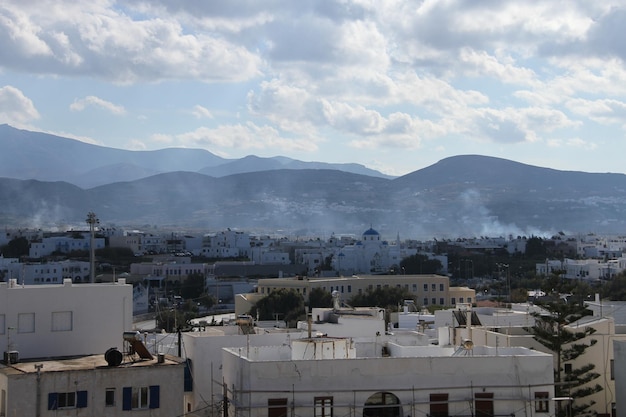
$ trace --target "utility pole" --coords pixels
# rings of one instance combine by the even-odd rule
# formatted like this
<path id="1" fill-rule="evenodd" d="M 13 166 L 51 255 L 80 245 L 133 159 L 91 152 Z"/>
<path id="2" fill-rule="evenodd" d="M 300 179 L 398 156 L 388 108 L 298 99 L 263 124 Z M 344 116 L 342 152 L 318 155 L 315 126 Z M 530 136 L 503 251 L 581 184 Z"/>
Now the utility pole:
<path id="1" fill-rule="evenodd" d="M 95 283 L 95 258 L 94 237 L 95 229 L 96 225 L 99 225 L 99 220 L 94 212 L 88 212 L 86 221 L 90 228 L 90 283 Z"/>
<path id="2" fill-rule="evenodd" d="M 34 364 L 37 373 L 36 400 L 36 417 L 39 417 L 41 414 L 41 370 L 43 368 L 43 364 Z"/>

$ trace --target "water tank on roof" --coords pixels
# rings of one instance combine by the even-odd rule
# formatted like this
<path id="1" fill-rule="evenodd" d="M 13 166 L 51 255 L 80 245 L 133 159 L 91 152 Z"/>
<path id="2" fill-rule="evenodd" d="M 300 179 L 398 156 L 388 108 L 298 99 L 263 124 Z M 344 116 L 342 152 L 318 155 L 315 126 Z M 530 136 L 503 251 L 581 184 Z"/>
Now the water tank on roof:
<path id="1" fill-rule="evenodd" d="M 112 347 L 107 350 L 104 355 L 106 361 L 108 365 L 109 366 L 113 367 L 114 366 L 118 366 L 122 363 L 123 357 L 122 353 L 115 347 Z"/>

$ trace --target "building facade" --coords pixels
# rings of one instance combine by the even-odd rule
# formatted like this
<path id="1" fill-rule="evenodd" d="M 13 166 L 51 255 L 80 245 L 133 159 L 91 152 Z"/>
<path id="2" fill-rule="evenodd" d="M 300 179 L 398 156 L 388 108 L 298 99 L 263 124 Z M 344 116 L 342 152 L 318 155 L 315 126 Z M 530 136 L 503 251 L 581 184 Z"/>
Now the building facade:
<path id="1" fill-rule="evenodd" d="M 114 283 L 92 284 L 75 284 L 67 278 L 61 285 L 18 285 L 17 280 L 0 283 L 0 348 L 2 352 L 17 352 L 18 358 L 30 358 L 87 355 L 101 352 L 121 341 L 123 332 L 132 328 L 132 286 L 121 279 Z"/>
<path id="2" fill-rule="evenodd" d="M 183 414 L 184 378 L 184 363 L 177 358 L 171 357 L 146 361 L 128 361 L 116 366 L 110 366 L 102 354 L 69 359 L 31 361 L 8 365 L 0 365 L 0 416 L 105 416 L 142 415 L 171 417 Z"/>

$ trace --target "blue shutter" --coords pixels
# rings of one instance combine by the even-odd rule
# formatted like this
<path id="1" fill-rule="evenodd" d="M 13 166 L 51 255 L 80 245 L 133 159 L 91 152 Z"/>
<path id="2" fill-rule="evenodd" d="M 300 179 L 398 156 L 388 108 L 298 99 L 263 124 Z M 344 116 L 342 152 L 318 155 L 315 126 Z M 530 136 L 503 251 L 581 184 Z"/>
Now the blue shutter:
<path id="1" fill-rule="evenodd" d="M 184 369 L 184 391 L 187 392 L 192 392 L 193 390 L 193 382 L 191 370 L 192 362 L 191 364 L 191 359 L 186 359 L 186 361 Z"/>
<path id="2" fill-rule="evenodd" d="M 150 392 L 149 397 L 149 407 L 150 409 L 159 408 L 160 404 L 160 397 L 159 399 L 160 391 L 160 386 L 150 386 L 149 389 Z"/>
<path id="3" fill-rule="evenodd" d="M 123 394 L 122 409 L 125 410 L 131 410 L 132 408 L 132 387 L 123 387 Z"/>
<path id="4" fill-rule="evenodd" d="M 49 393 L 48 398 L 48 410 L 56 410 L 58 407 L 58 393 Z"/>
<path id="5" fill-rule="evenodd" d="M 79 408 L 85 408 L 87 407 L 88 397 L 88 392 L 86 391 L 77 391 L 77 400 L 76 407 Z"/>

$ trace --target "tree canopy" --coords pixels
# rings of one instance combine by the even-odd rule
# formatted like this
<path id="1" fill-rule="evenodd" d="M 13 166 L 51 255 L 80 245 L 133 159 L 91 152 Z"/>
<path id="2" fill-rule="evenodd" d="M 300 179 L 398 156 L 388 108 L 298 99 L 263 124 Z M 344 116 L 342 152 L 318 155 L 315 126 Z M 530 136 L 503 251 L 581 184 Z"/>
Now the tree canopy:
<path id="1" fill-rule="evenodd" d="M 440 273 L 442 269 L 442 263 L 437 259 L 429 259 L 426 255 L 420 254 L 415 254 L 403 259 L 400 263 L 401 270 L 407 274 L 433 274 Z"/>
<path id="2" fill-rule="evenodd" d="M 299 294 L 293 290 L 282 289 L 272 292 L 257 302 L 252 308 L 250 313 L 253 317 L 258 316 L 259 320 L 283 320 L 287 323 L 289 327 L 295 327 L 297 320 L 306 318 L 304 298 Z"/>
<path id="3" fill-rule="evenodd" d="M 587 364 L 573 369 L 573 362 L 585 353 L 586 349 L 595 344 L 597 340 L 588 338 L 595 330 L 589 327 L 582 327 L 580 331 L 572 331 L 567 325 L 571 324 L 585 316 L 591 315 L 591 311 L 578 303 L 550 302 L 542 306 L 548 314 L 535 314 L 535 324 L 532 329 L 533 336 L 536 340 L 554 353 L 556 360 L 556 367 L 554 371 L 555 379 L 555 396 L 560 397 L 570 396 L 575 400 L 572 409 L 573 415 L 587 415 L 592 413 L 588 409 L 595 403 L 591 401 L 581 401 L 581 399 L 603 389 L 598 383 L 594 385 L 592 381 L 601 376 L 592 370 L 596 367 L 592 364 Z M 563 415 L 565 410 L 557 410 L 558 415 Z"/>
<path id="4" fill-rule="evenodd" d="M 415 301 L 414 296 L 407 288 L 387 287 L 385 288 L 378 288 L 374 290 L 368 290 L 363 293 L 354 295 L 348 302 L 349 305 L 356 307 L 380 307 L 392 311 L 396 311 L 399 305 L 403 305 L 404 300 L 411 300 Z"/>

